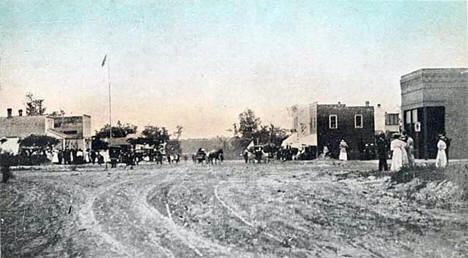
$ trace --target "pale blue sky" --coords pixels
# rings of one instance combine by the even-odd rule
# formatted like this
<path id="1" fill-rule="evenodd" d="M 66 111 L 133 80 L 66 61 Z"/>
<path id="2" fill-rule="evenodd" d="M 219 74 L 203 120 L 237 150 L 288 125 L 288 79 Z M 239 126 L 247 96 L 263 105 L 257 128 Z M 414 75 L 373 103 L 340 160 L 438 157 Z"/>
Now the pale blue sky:
<path id="1" fill-rule="evenodd" d="M 142 126 L 146 124 L 166 125 L 171 129 L 180 124 L 185 127 L 185 137 L 211 136 L 224 134 L 244 108 L 251 107 L 264 121 L 288 126 L 286 106 L 310 102 L 360 104 L 367 100 L 392 108 L 400 104 L 399 80 L 401 75 L 425 67 L 467 67 L 467 9 L 465 1 L 229 1 L 88 1 L 38 0 L 14 1 L 2 0 L 0 4 L 0 54 L 1 58 L 0 91 L 0 113 L 8 107 L 21 108 L 24 94 L 29 91 L 46 99 L 49 111 L 61 108 L 74 114 L 86 113 L 92 115 L 94 128 L 98 128 L 107 121 L 107 99 L 106 70 L 99 65 L 105 53 L 109 54 L 112 75 L 114 121 L 123 120 Z"/>

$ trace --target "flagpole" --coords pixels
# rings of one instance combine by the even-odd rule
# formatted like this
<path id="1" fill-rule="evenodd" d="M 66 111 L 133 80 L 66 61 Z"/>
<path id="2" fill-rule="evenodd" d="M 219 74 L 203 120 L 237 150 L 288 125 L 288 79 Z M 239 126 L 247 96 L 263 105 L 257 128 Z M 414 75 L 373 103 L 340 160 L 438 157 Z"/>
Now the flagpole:
<path id="1" fill-rule="evenodd" d="M 109 116 L 110 134 L 110 139 L 112 139 L 112 117 L 111 100 L 111 88 L 110 71 L 110 62 L 108 57 L 107 59 L 108 77 L 108 89 L 109 97 L 108 95 L 109 105 Z"/>

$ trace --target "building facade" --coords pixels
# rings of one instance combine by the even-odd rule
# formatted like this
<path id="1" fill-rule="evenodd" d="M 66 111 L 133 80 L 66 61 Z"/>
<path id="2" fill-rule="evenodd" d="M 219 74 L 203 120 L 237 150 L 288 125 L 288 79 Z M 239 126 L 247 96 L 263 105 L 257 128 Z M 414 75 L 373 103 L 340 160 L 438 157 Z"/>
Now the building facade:
<path id="1" fill-rule="evenodd" d="M 63 148 L 67 147 L 75 149 L 87 149 L 91 147 L 91 118 L 89 115 L 75 116 L 51 117 L 53 116 L 23 116 L 21 109 L 16 116 L 12 114 L 12 110 L 8 108 L 6 117 L 0 117 L 0 138 L 11 139 L 17 141 L 33 134 L 36 135 L 47 135 L 59 139 L 60 143 L 59 148 Z"/>
<path id="2" fill-rule="evenodd" d="M 468 141 L 468 117 L 466 113 L 468 112 L 468 68 L 446 68 L 444 69 L 421 69 L 402 76 L 400 82 L 401 87 L 402 117 L 404 128 L 415 140 L 415 157 L 420 158 L 431 159 L 436 157 L 437 153 L 437 137 L 439 133 L 446 132 L 447 136 L 452 139 L 450 150 L 450 158 L 468 158 L 468 154 L 466 144 Z"/>
<path id="3" fill-rule="evenodd" d="M 400 130 L 401 122 L 400 115 L 399 111 L 395 110 L 391 110 L 391 112 L 390 113 L 388 109 L 383 108 L 380 104 L 377 104 L 377 107 L 375 107 L 374 114 L 375 119 L 374 120 L 374 125 L 375 125 L 374 129 L 376 133 L 384 133 L 388 135 L 390 135 L 394 133 L 398 133 Z"/>
<path id="4" fill-rule="evenodd" d="M 360 159 L 366 144 L 373 144 L 375 141 L 374 118 L 374 107 L 370 106 L 367 101 L 365 106 L 347 106 L 341 103 L 335 104 L 322 104 L 314 103 L 307 105 L 299 106 L 297 105 L 290 108 L 290 113 L 293 123 L 293 129 L 296 133 L 291 136 L 298 139 L 293 143 L 297 146 L 316 146 L 317 151 L 317 155 L 321 154 L 326 145 L 333 157 L 338 157 L 339 153 L 339 143 L 343 138 L 349 146 L 348 152 L 350 159 Z"/>

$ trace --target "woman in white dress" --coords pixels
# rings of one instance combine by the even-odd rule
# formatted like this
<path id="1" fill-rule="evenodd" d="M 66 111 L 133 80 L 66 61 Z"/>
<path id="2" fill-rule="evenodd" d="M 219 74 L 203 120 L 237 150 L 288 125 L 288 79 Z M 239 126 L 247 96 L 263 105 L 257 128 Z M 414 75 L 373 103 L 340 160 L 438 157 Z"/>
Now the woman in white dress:
<path id="1" fill-rule="evenodd" d="M 402 150 L 401 149 L 402 154 L 402 166 L 409 166 L 409 162 L 408 149 L 407 137 L 404 135 L 400 135 L 402 136 L 398 139 L 400 140 L 402 145 L 401 144 Z"/>
<path id="2" fill-rule="evenodd" d="M 436 167 L 439 168 L 445 168 L 447 165 L 447 158 L 445 150 L 446 150 L 447 146 L 444 140 L 443 140 L 441 136 L 439 136 L 439 140 L 437 144 L 438 151 L 436 159 Z"/>
<path id="3" fill-rule="evenodd" d="M 58 154 L 58 150 L 55 150 L 55 148 L 52 152 L 52 163 L 55 164 L 59 164 Z"/>
<path id="4" fill-rule="evenodd" d="M 339 145 L 340 150 L 339 159 L 340 160 L 344 160 L 345 162 L 348 158 L 347 157 L 347 150 L 348 146 L 346 142 L 342 139 Z"/>
<path id="5" fill-rule="evenodd" d="M 405 142 L 404 142 L 399 139 L 401 135 L 397 134 L 393 135 L 394 140 L 391 142 L 390 149 L 392 152 L 392 154 L 391 171 L 395 172 L 400 170 L 402 168 L 403 164 L 403 159 L 404 153 L 403 153 L 405 146 Z"/>

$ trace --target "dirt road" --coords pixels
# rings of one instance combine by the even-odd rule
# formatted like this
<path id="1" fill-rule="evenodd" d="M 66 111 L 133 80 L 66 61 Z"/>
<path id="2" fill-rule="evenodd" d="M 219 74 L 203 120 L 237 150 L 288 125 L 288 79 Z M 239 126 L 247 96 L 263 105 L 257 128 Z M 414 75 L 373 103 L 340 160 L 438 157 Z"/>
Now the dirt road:
<path id="1" fill-rule="evenodd" d="M 398 188 L 391 185 L 388 177 L 369 176 L 361 171 L 370 171 L 376 164 L 361 162 L 318 161 L 311 163 L 244 164 L 233 162 L 215 166 L 179 165 L 143 165 L 131 170 L 121 168 L 106 171 L 97 167 L 84 167 L 74 171 L 18 171 L 16 180 L 0 189 L 2 210 L 2 256 L 7 257 L 25 256 L 78 257 L 374 257 L 460 257 L 468 252 L 468 213 L 462 204 L 450 210 L 424 206 L 417 201 L 401 195 Z"/>

